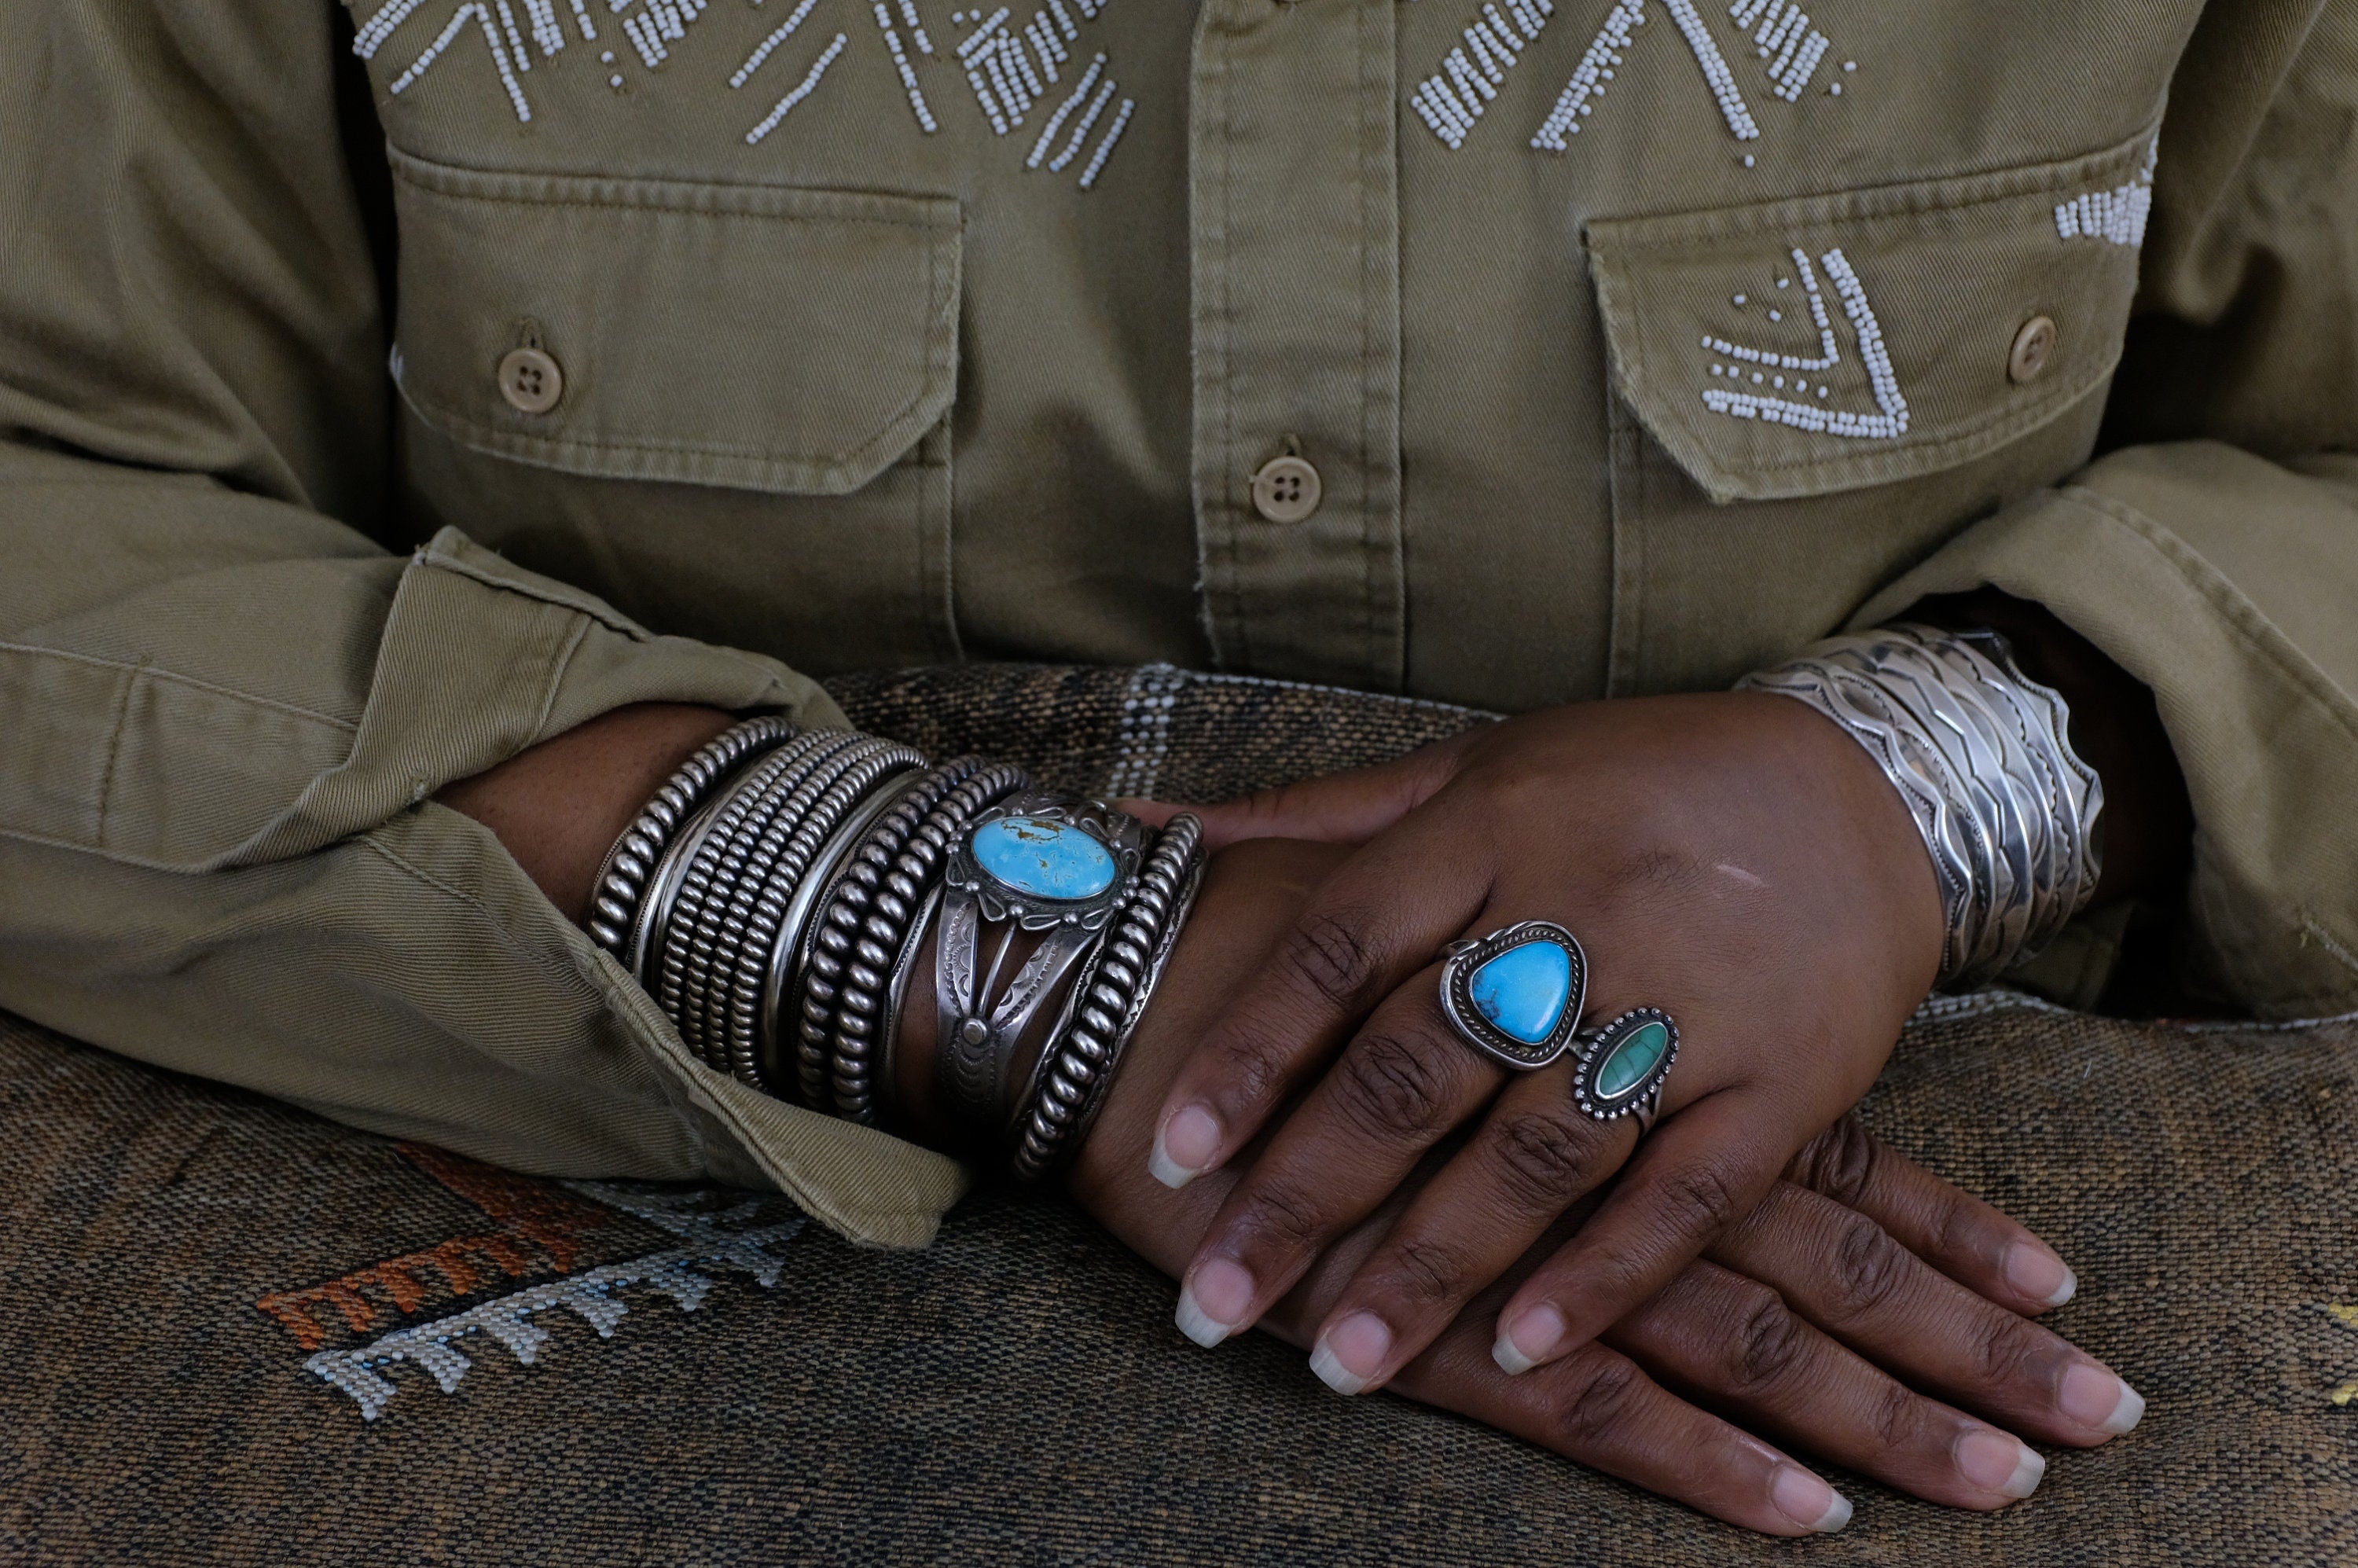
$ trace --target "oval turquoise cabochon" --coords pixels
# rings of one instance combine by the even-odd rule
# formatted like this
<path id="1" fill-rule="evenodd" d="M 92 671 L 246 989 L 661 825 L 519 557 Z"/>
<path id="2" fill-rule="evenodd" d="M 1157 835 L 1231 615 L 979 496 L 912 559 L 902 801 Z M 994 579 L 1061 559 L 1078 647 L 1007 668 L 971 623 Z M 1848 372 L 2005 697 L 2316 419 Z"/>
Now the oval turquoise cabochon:
<path id="1" fill-rule="evenodd" d="M 1486 1019 L 1508 1035 L 1530 1044 L 1542 1044 L 1554 1033 L 1570 1000 L 1574 968 L 1569 951 L 1552 940 L 1540 939 L 1522 943 L 1489 960 L 1475 971 L 1468 983 L 1468 994 Z"/>
<path id="2" fill-rule="evenodd" d="M 1595 1094 L 1606 1099 L 1617 1098 L 1642 1081 L 1660 1059 L 1670 1045 L 1670 1032 L 1662 1022 L 1649 1019 L 1622 1041 L 1602 1065 L 1597 1075 Z"/>
<path id="3" fill-rule="evenodd" d="M 1117 872 L 1116 861 L 1107 847 L 1082 828 L 1037 817 L 1012 816 L 984 825 L 973 833 L 969 845 L 978 866 L 1000 882 L 1021 892 L 1056 902 L 1072 902 L 1096 897 L 1111 886 Z"/>

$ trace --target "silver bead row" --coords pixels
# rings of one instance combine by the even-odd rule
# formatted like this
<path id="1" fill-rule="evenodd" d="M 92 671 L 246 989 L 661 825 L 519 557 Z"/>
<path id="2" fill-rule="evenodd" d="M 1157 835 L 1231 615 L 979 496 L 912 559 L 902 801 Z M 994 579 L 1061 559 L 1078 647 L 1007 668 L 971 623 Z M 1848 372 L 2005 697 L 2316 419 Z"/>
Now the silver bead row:
<path id="1" fill-rule="evenodd" d="M 1035 1182 L 1055 1169 L 1068 1149 L 1081 1142 L 1162 975 L 1199 888 L 1203 865 L 1200 819 L 1184 813 L 1174 816 L 1149 849 L 1127 902 L 1082 969 L 1016 1112 L 1012 1173 L 1019 1182 Z"/>
<path id="2" fill-rule="evenodd" d="M 1744 678 L 1737 689 L 1772 692 L 1800 700 L 1840 726 L 1868 752 L 1908 805 L 1934 862 L 1946 910 L 1947 935 L 1941 981 L 1947 985 L 1988 979 L 2040 952 L 2093 896 L 2101 871 L 2102 783 L 2070 747 L 2068 707 L 2061 695 L 2023 675 L 2004 639 L 1992 633 L 1956 633 L 1921 625 L 1901 624 L 1822 643 L 1785 665 Z"/>
<path id="3" fill-rule="evenodd" d="M 896 1031 L 893 977 L 946 853 L 964 824 L 997 799 L 1029 783 L 1022 769 L 964 757 L 933 770 L 875 821 L 845 860 L 822 902 L 823 914 L 812 922 L 802 976 L 802 1006 L 798 1037 L 800 1086 L 806 1103 L 866 1124 L 875 1123 L 880 1044 L 889 1044 Z"/>
<path id="4" fill-rule="evenodd" d="M 708 802 L 744 762 L 795 737 L 796 726 L 784 719 L 769 715 L 733 725 L 693 754 L 655 793 L 607 853 L 594 883 L 589 931 L 599 945 L 625 964 L 631 963 L 630 950 L 654 868 L 681 827 Z"/>

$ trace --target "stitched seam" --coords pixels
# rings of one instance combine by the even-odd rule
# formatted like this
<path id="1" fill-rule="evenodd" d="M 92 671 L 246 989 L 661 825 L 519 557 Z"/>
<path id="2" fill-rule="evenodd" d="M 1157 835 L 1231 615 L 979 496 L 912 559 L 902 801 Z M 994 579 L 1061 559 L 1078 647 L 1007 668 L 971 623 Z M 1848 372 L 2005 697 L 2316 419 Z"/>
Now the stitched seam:
<path id="1" fill-rule="evenodd" d="M 2358 954 L 2355 954 L 2313 916 L 2305 915 L 2301 922 L 2301 930 L 2354 976 L 2358 976 Z"/>
<path id="2" fill-rule="evenodd" d="M 1705 225 L 1707 220 L 1714 232 L 1652 242 L 1674 259 L 1709 259 L 1708 254 L 1699 250 L 1681 257 L 1671 247 L 1795 227 L 1827 229 L 1863 222 L 1942 216 L 2003 203 L 2061 193 L 2105 177 L 2099 172 L 2114 163 L 2131 168 L 2150 139 L 2159 133 L 2158 119 L 2117 146 L 2056 162 L 1942 177 L 1929 182 L 1902 182 L 1699 211 L 1597 219 L 1590 227 L 1606 230 L 1608 250 L 1644 251 L 1650 243 L 1641 237 L 1617 244 L 1609 237 L 1615 230 L 1670 229 L 1680 224 Z M 2012 174 L 2022 177 L 2017 188 L 1995 189 L 1988 194 L 1943 200 L 1937 193 L 1942 187 L 2005 179 Z M 1862 202 L 1874 209 L 1804 218 L 1786 216 L 1814 205 Z M 1660 253 L 1648 259 L 1666 259 Z"/>
<path id="3" fill-rule="evenodd" d="M 128 721 L 129 711 L 146 662 L 143 657 L 139 668 L 134 670 L 124 681 L 109 741 L 99 789 L 98 808 L 94 837 L 96 843 L 102 846 L 106 842 L 106 827 L 112 801 L 112 785 Z"/>
<path id="4" fill-rule="evenodd" d="M 792 223 L 809 222 L 862 223 L 914 229 L 934 234 L 955 229 L 955 223 L 945 218 L 827 211 L 770 211 L 681 200 L 633 200 L 473 190 L 458 188 L 463 181 L 515 178 L 578 179 L 583 177 L 502 174 L 440 167 L 394 147 L 394 178 L 424 193 L 447 200 L 525 207 L 555 207 L 596 211 L 674 212 L 689 215 Z M 929 203 L 955 201 L 955 198 L 800 188 L 715 184 L 698 187 L 718 194 L 817 199 L 819 208 L 859 202 Z M 594 180 L 590 183 L 641 186 L 645 182 Z"/>
<path id="5" fill-rule="evenodd" d="M 348 732 L 356 732 L 358 724 L 287 702 L 242 691 L 153 665 L 144 658 L 135 664 L 33 645 L 0 642 L 0 654 L 12 654 L 59 660 L 96 668 L 143 675 L 151 679 L 166 681 L 262 708 L 323 723 Z"/>
<path id="6" fill-rule="evenodd" d="M 470 561 L 447 553 L 430 544 L 416 554 L 416 563 L 429 568 L 445 571 L 496 591 L 503 592 L 592 619 L 637 643 L 651 643 L 658 640 L 655 634 L 622 618 L 618 613 L 561 592 L 553 591 L 525 581 L 499 577 Z"/>
<path id="7" fill-rule="evenodd" d="M 570 637 L 562 650 L 551 661 L 551 672 L 532 732 L 536 741 L 548 736 L 548 724 L 559 693 L 562 689 L 571 664 L 589 635 L 592 623 L 590 617 L 579 616 Z"/>
<path id="8" fill-rule="evenodd" d="M 2203 575 L 2217 576 L 2217 570 L 2158 524 L 2125 503 L 2080 484 L 2061 487 L 2057 492 L 2122 526 L 2169 565 L 2190 588 L 2215 609 L 2244 648 L 2279 673 L 2352 740 L 2358 742 L 2358 713 L 2320 671 L 2287 660 L 2267 640 L 2283 636 L 2231 582 L 2205 583 Z"/>
<path id="9" fill-rule="evenodd" d="M 920 389 L 883 416 L 884 428 L 847 450 L 823 454 L 781 453 L 767 448 L 633 439 L 579 440 L 503 430 L 480 422 L 422 392 L 413 391 L 404 377 L 395 383 L 404 395 L 424 416 L 487 448 L 510 447 L 520 456 L 534 448 L 551 456 L 585 457 L 601 453 L 704 457 L 741 460 L 771 467 L 800 466 L 837 471 L 864 464 L 876 450 L 897 438 L 894 428 L 917 406 L 943 392 L 930 368 Z M 930 325 L 925 330 L 929 341 L 936 336 Z"/>

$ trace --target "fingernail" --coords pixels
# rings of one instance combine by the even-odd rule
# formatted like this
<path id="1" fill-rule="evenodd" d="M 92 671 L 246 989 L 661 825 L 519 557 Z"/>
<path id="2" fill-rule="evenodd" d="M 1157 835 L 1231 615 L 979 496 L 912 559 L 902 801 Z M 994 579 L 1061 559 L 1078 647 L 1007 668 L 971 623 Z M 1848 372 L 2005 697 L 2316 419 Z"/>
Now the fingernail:
<path id="1" fill-rule="evenodd" d="M 2032 1241 L 2017 1241 L 2008 1246 L 2002 1271 L 2010 1287 L 2048 1307 L 2058 1307 L 2071 1299 L 2077 1289 L 2076 1274 L 2057 1255 L 2044 1246 Z"/>
<path id="2" fill-rule="evenodd" d="M 1553 1351 L 1564 1335 L 1566 1326 L 1563 1315 L 1551 1306 L 1542 1304 L 1524 1311 L 1511 1325 L 1503 1325 L 1492 1353 L 1497 1364 L 1510 1376 L 1518 1376 L 1532 1368 Z"/>
<path id="3" fill-rule="evenodd" d="M 1812 1532 L 1824 1533 L 1842 1530 L 1850 1520 L 1853 1510 L 1849 1501 L 1816 1475 L 1797 1465 L 1779 1465 L 1771 1488 L 1772 1502 L 1782 1515 Z"/>
<path id="4" fill-rule="evenodd" d="M 2058 1390 L 2058 1405 L 2062 1413 L 2077 1422 L 2115 1434 L 2125 1433 L 2139 1423 L 2145 1409 L 2145 1399 L 2115 1375 L 2101 1368 L 2079 1362 L 2066 1368 Z"/>
<path id="5" fill-rule="evenodd" d="M 1387 1325 L 1372 1313 L 1354 1312 L 1320 1337 L 1311 1358 L 1311 1368 L 1335 1391 L 1347 1396 L 1360 1393 L 1378 1377 L 1392 1345 L 1392 1334 Z"/>
<path id="6" fill-rule="evenodd" d="M 1249 1312 L 1253 1285 L 1250 1274 L 1239 1265 L 1224 1259 L 1213 1259 L 1195 1269 L 1184 1284 L 1174 1321 L 1184 1336 L 1205 1348 L 1214 1347 L 1239 1328 Z"/>
<path id="7" fill-rule="evenodd" d="M 2017 1499 L 2028 1497 L 2038 1487 L 2047 1466 L 2043 1457 L 2008 1433 L 1986 1427 L 1971 1430 L 1958 1439 L 1952 1454 L 1959 1472 L 1974 1486 Z"/>
<path id="8" fill-rule="evenodd" d="M 1157 1135 L 1150 1158 L 1150 1170 L 1156 1179 L 1174 1190 L 1183 1188 L 1209 1164 L 1218 1152 L 1221 1130 L 1216 1119 L 1202 1107 L 1190 1105 L 1168 1117 Z"/>

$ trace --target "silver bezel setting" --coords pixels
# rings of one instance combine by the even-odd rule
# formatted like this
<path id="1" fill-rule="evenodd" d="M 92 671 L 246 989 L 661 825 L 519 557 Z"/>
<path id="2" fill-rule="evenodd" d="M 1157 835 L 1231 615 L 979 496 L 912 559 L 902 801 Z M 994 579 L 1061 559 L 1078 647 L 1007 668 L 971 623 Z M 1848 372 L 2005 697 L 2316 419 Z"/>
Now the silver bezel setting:
<path id="1" fill-rule="evenodd" d="M 1600 1123 L 1636 1115 L 1648 1126 L 1659 1106 L 1660 1092 L 1676 1059 L 1682 1039 L 1675 1020 L 1668 1011 L 1652 1006 L 1628 1010 L 1597 1027 L 1581 1033 L 1578 1045 L 1579 1067 L 1574 1082 L 1574 1097 L 1582 1111 Z M 1608 1098 L 1596 1093 L 1596 1076 L 1620 1043 L 1651 1022 L 1665 1026 L 1670 1039 L 1661 1057 L 1648 1073 L 1623 1093 Z"/>
<path id="2" fill-rule="evenodd" d="M 1584 948 L 1569 930 L 1553 922 L 1527 921 L 1497 931 L 1478 940 L 1453 944 L 1440 980 L 1441 1001 L 1445 1016 L 1463 1039 L 1498 1064 L 1516 1072 L 1538 1071 L 1563 1058 L 1574 1046 L 1585 1000 L 1588 966 Z M 1545 940 L 1565 948 L 1572 961 L 1571 985 L 1563 1014 L 1546 1040 L 1528 1043 L 1499 1029 L 1485 1016 L 1470 996 L 1471 977 L 1485 965 L 1510 949 Z"/>
<path id="3" fill-rule="evenodd" d="M 994 924 L 1011 921 L 1023 930 L 1036 932 L 1065 925 L 1093 933 L 1102 930 L 1128 898 L 1135 881 L 1144 846 L 1143 824 L 1103 802 L 1044 791 L 1027 791 L 998 804 L 964 826 L 947 860 L 945 886 L 973 896 L 985 920 Z M 971 849 L 976 834 L 996 822 L 1018 817 L 1036 818 L 1079 830 L 1098 842 L 1113 858 L 1115 873 L 1103 892 L 1082 900 L 1048 900 L 1008 884 L 980 867 Z"/>

